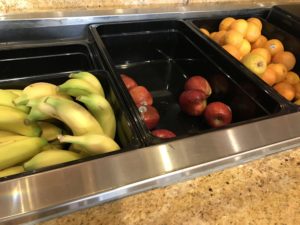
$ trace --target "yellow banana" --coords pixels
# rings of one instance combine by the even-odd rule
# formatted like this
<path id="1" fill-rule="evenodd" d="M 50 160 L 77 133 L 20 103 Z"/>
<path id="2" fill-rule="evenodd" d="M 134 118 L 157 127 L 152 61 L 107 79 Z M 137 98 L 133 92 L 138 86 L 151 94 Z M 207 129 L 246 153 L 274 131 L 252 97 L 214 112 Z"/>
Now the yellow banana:
<path id="1" fill-rule="evenodd" d="M 65 123 L 72 131 L 74 135 L 82 135 L 90 133 L 97 134 L 103 134 L 103 130 L 101 126 L 97 121 L 84 107 L 73 101 L 53 96 L 45 98 L 47 99 L 44 102 L 47 107 L 40 108 L 42 112 Z"/>
<path id="2" fill-rule="evenodd" d="M 27 114 L 17 109 L 6 106 L 0 106 L 0 129 L 6 131 L 8 131 L 27 136 L 39 136 L 41 132 L 41 131 L 40 127 L 36 124 L 35 123 L 25 124 L 25 120 L 27 116 Z"/>
<path id="3" fill-rule="evenodd" d="M 23 167 L 24 166 L 13 166 L 15 167 L 11 167 L 0 171 L 0 177 L 6 177 L 12 175 L 21 173 L 25 171 Z"/>
<path id="4" fill-rule="evenodd" d="M 4 106 L 8 106 L 11 107 L 16 108 L 26 113 L 29 111 L 29 108 L 23 105 L 17 106 L 13 102 L 18 96 L 12 92 L 7 90 L 0 89 L 0 105 Z"/>
<path id="5" fill-rule="evenodd" d="M 110 104 L 103 96 L 94 94 L 89 95 L 77 97 L 77 100 L 85 104 L 85 105 L 92 114 L 100 124 L 103 129 L 104 133 L 105 134 L 110 137 L 114 139 L 116 130 L 116 121 L 114 112 Z"/>
<path id="6" fill-rule="evenodd" d="M 18 134 L 12 132 L 1 130 L 0 131 L 0 137 L 3 137 L 16 135 Z"/>
<path id="7" fill-rule="evenodd" d="M 29 161 L 25 162 L 23 166 L 26 171 L 34 170 L 37 169 L 49 166 L 63 163 L 76 160 L 81 158 L 83 157 L 74 152 L 64 150 L 56 149 L 52 149 L 54 150 L 50 150 L 44 151 L 36 155 L 31 159 Z"/>
<path id="8" fill-rule="evenodd" d="M 100 82 L 97 78 L 97 77 L 92 74 L 88 72 L 80 72 L 76 73 L 71 73 L 69 77 L 83 80 L 87 82 L 91 85 L 96 89 L 99 90 L 99 94 L 104 97 L 105 97 L 104 91 L 102 86 Z"/>
<path id="9" fill-rule="evenodd" d="M 22 93 L 22 95 L 15 99 L 14 102 L 17 105 L 23 105 L 27 104 L 30 99 L 38 98 L 40 97 L 52 95 L 59 95 L 63 97 L 68 98 L 70 98 L 65 95 L 60 94 L 62 93 L 58 93 L 57 86 L 53 84 L 44 82 L 39 82 L 31 84 L 29 86 L 25 87 Z"/>
<path id="10" fill-rule="evenodd" d="M 62 84 L 58 86 L 59 92 L 72 96 L 76 97 L 82 95 L 88 95 L 93 93 L 98 94 L 100 94 L 100 90 L 97 89 L 89 83 L 87 81 L 79 79 L 68 79 L 67 81 Z"/>
<path id="11" fill-rule="evenodd" d="M 110 152 L 115 151 L 120 149 L 119 145 L 112 139 L 109 137 L 105 135 L 93 134 L 87 134 L 85 135 L 80 136 L 76 136 L 64 135 L 58 136 L 59 141 L 62 143 L 70 143 L 75 144 L 74 147 L 79 146 L 81 151 L 84 151 L 89 154 L 93 155 Z"/>
<path id="12" fill-rule="evenodd" d="M 47 142 L 44 138 L 34 137 L 27 137 L 27 138 L 20 140 L 12 142 L 7 143 L 9 144 L 4 144 L 0 145 L 0 170 L 8 168 L 17 164 L 25 161 L 28 160 L 38 153 L 40 152 L 42 147 L 47 144 Z"/>
<path id="13" fill-rule="evenodd" d="M 20 135 L 14 134 L 16 135 L 6 136 L 0 137 L 0 146 L 4 144 L 11 143 L 17 141 L 22 140 L 27 138 L 27 136 Z"/>
<path id="14" fill-rule="evenodd" d="M 26 118 L 27 121 L 33 121 L 46 120 L 52 118 L 47 114 L 43 113 L 40 109 L 49 107 L 44 102 L 45 100 L 48 96 L 44 97 L 42 97 L 29 100 L 27 104 L 27 106 L 31 107 L 30 111 L 27 117 Z"/>
<path id="15" fill-rule="evenodd" d="M 18 96 L 22 95 L 23 91 L 24 90 L 16 89 L 6 89 L 6 90 L 11 92 L 17 96 Z"/>
<path id="16" fill-rule="evenodd" d="M 41 128 L 42 130 L 41 138 L 42 137 L 48 140 L 49 141 L 55 140 L 57 137 L 57 136 L 62 134 L 62 129 L 61 129 L 53 124 L 47 122 L 42 121 L 38 122 L 38 124 Z"/>

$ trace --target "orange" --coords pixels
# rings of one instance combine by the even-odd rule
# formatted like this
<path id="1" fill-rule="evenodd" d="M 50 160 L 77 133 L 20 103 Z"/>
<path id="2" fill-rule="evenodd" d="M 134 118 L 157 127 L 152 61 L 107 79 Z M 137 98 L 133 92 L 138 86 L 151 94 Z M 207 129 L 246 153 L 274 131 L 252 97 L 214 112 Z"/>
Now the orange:
<path id="1" fill-rule="evenodd" d="M 242 43 L 239 49 L 239 51 L 241 55 L 241 57 L 242 57 L 248 54 L 251 50 L 251 46 L 249 42 L 250 41 L 248 41 L 245 39 L 243 39 Z"/>
<path id="2" fill-rule="evenodd" d="M 267 68 L 265 72 L 261 75 L 260 74 L 260 78 L 268 84 L 268 85 L 273 86 L 276 82 L 277 79 L 276 74 L 271 68 Z"/>
<path id="3" fill-rule="evenodd" d="M 248 26 L 247 31 L 245 37 L 248 41 L 252 43 L 256 41 L 261 35 L 261 31 L 257 25 L 251 22 L 248 22 Z"/>
<path id="4" fill-rule="evenodd" d="M 283 51 L 284 51 L 284 47 L 281 41 L 277 39 L 272 39 L 267 41 L 264 47 L 268 49 L 270 52 L 273 57 L 276 53 Z"/>
<path id="5" fill-rule="evenodd" d="M 283 64 L 272 64 L 272 63 L 268 65 L 268 68 L 270 68 L 276 73 L 276 77 L 277 77 L 276 83 L 278 83 L 284 80 L 285 80 L 286 76 L 287 76 L 287 72 L 288 72 L 286 68 Z"/>
<path id="6" fill-rule="evenodd" d="M 257 48 L 253 50 L 252 49 L 251 53 L 255 53 L 260 55 L 264 57 L 266 60 L 267 64 L 269 64 L 271 60 L 271 53 L 265 48 Z"/>
<path id="7" fill-rule="evenodd" d="M 258 26 L 259 30 L 262 30 L 262 21 L 261 23 L 260 19 L 252 17 L 252 18 L 247 19 L 247 21 L 255 24 Z"/>
<path id="8" fill-rule="evenodd" d="M 240 52 L 239 51 L 235 46 L 228 44 L 223 46 L 222 46 L 226 51 L 238 60 L 242 59 L 241 58 Z"/>
<path id="9" fill-rule="evenodd" d="M 253 43 L 252 44 L 252 49 L 264 47 L 268 40 L 267 39 L 264 35 L 262 35 Z"/>
<path id="10" fill-rule="evenodd" d="M 223 45 L 224 44 L 224 40 L 226 32 L 227 31 L 222 30 L 222 31 L 217 32 L 213 35 L 212 39 L 217 43 L 220 45 Z"/>
<path id="11" fill-rule="evenodd" d="M 295 99 L 298 99 L 296 100 L 300 99 L 300 82 L 298 82 L 298 83 L 294 85 L 295 93 Z"/>
<path id="12" fill-rule="evenodd" d="M 229 44 L 235 46 L 237 48 L 239 48 L 241 45 L 243 40 L 243 36 L 242 34 L 238 32 L 233 30 L 229 30 L 229 32 L 228 30 L 224 36 L 224 43 L 225 45 Z"/>
<path id="13" fill-rule="evenodd" d="M 289 83 L 293 85 L 297 84 L 300 80 L 298 74 L 294 73 L 296 72 L 289 71 L 286 76 L 286 77 L 284 81 Z"/>
<path id="14" fill-rule="evenodd" d="M 275 90 L 282 96 L 289 101 L 293 100 L 295 97 L 296 92 L 294 86 L 286 82 L 279 82 L 281 83 L 277 83 L 274 87 Z"/>
<path id="15" fill-rule="evenodd" d="M 288 71 L 292 70 L 294 67 L 296 63 L 296 59 L 293 53 L 292 53 L 288 51 L 280 51 L 273 56 L 272 61 L 274 63 L 281 63 L 285 65 Z"/>
<path id="16" fill-rule="evenodd" d="M 208 36 L 210 36 L 210 34 L 208 30 L 204 28 L 200 28 L 199 30 L 203 33 Z"/>
<path id="17" fill-rule="evenodd" d="M 233 21 L 234 23 L 235 19 L 231 17 L 228 17 L 224 19 L 220 22 L 219 27 L 220 32 L 221 30 L 225 30 L 225 31 L 229 29 L 229 28 Z"/>
<path id="18" fill-rule="evenodd" d="M 248 24 L 248 22 L 244 19 L 236 19 L 238 20 L 233 21 L 229 29 L 232 30 L 234 30 L 242 34 L 244 38 L 247 32 Z"/>

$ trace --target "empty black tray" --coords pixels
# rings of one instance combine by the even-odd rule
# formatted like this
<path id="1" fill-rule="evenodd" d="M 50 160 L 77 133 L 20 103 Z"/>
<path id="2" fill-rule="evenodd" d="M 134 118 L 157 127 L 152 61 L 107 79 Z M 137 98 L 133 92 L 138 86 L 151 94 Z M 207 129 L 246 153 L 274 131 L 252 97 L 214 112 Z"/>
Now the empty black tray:
<path id="1" fill-rule="evenodd" d="M 122 152 L 142 147 L 143 143 L 141 140 L 138 129 L 133 121 L 133 119 L 131 116 L 114 84 L 110 79 L 110 75 L 105 71 L 94 70 L 96 71 L 89 71 L 93 74 L 98 78 L 102 85 L 104 90 L 106 99 L 110 102 L 113 108 L 116 117 L 117 127 L 115 140 L 121 146 L 121 150 L 109 153 L 92 156 L 82 159 L 70 162 L 52 166 L 45 168 L 40 169 L 36 171 L 23 173 L 18 175 L 10 176 L 9 178 L 19 177 L 25 175 L 60 167 L 76 163 L 83 162 L 93 159 L 102 157 L 113 154 L 118 154 Z M 48 74 L 37 76 L 31 76 L 19 78 L 7 79 L 0 79 L 0 89 L 22 89 L 28 85 L 37 82 L 46 82 L 58 85 L 66 81 L 70 73 L 68 72 L 58 73 Z M 0 181 L 7 179 L 5 178 L 0 178 Z"/>
<path id="2" fill-rule="evenodd" d="M 95 63 L 93 59 L 93 55 L 88 44 L 84 42 L 78 43 L 52 44 L 42 45 L 38 43 L 27 45 L 17 45 L 6 48 L 0 48 L 0 70 L 1 78 L 11 78 L 45 74 L 52 73 L 73 71 L 76 70 L 83 70 L 104 69 L 102 68 L 96 67 Z"/>
<path id="3" fill-rule="evenodd" d="M 154 98 L 154 106 L 158 109 L 161 119 L 157 128 L 164 128 L 173 131 L 179 138 L 201 133 L 210 129 L 206 124 L 203 117 L 191 117 L 181 112 L 178 102 L 178 98 L 183 89 L 184 82 L 192 75 L 203 75 L 210 83 L 214 92 L 207 102 L 221 101 L 231 106 L 233 113 L 233 124 L 247 122 L 281 113 L 285 110 L 279 99 L 273 96 L 272 91 L 263 88 L 235 67 L 231 66 L 230 74 L 223 70 L 224 63 L 212 60 L 207 56 L 215 53 L 205 40 L 192 30 L 182 21 L 154 21 L 152 22 L 144 22 L 95 25 L 91 26 L 91 30 L 101 51 L 106 58 L 106 65 L 111 71 L 124 94 L 125 99 L 144 133 L 144 138 L 148 145 L 164 141 L 153 136 L 142 121 L 138 111 L 125 86 L 120 78 L 120 74 L 126 74 L 135 79 L 138 84 L 147 87 L 151 92 Z"/>

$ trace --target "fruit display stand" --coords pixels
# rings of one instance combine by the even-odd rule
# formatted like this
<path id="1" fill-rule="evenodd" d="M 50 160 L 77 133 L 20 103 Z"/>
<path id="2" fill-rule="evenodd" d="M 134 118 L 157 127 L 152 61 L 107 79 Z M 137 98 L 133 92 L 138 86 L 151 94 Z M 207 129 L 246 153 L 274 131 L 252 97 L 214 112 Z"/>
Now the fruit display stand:
<path id="1" fill-rule="evenodd" d="M 278 26 L 270 24 L 266 16 L 271 10 L 271 5 L 233 5 L 227 8 L 213 8 L 205 12 L 196 6 L 164 10 L 142 11 L 123 11 L 120 16 L 117 11 L 103 12 L 80 12 L 82 16 L 67 13 L 59 18 L 38 15 L 27 18 L 8 18 L 0 22 L 0 27 L 4 35 L 0 37 L 1 46 L 0 63 L 1 78 L 0 85 L 1 89 L 10 89 L 23 88 L 34 82 L 48 82 L 58 86 L 67 81 L 70 73 L 81 71 L 89 71 L 99 79 L 116 116 L 117 128 L 116 142 L 120 145 L 121 150 L 105 154 L 95 155 L 74 161 L 1 178 L 0 183 L 0 205 L 5 206 L 0 208 L 0 222 L 10 224 L 41 221 L 77 210 L 89 207 L 137 193 L 190 179 L 238 165 L 299 146 L 300 128 L 298 106 L 287 101 L 271 87 L 267 85 L 198 30 L 197 26 L 204 21 L 209 26 L 219 19 L 227 16 L 246 17 L 259 17 L 269 30 L 264 32 L 278 31 L 279 36 L 283 34 Z M 220 128 L 212 128 L 203 116 L 195 117 L 184 114 L 179 99 L 189 79 L 199 74 L 209 82 L 211 89 L 207 102 L 222 102 L 230 106 L 232 113 L 232 122 Z M 134 100 L 121 79 L 124 74 L 128 75 L 140 85 L 147 87 L 153 98 L 153 104 L 161 116 L 157 128 L 172 130 L 176 136 L 169 139 L 155 137 L 146 125 Z M 299 40 L 291 34 L 286 34 L 289 38 L 287 45 L 298 56 L 298 50 L 291 47 L 292 43 L 299 47 Z"/>

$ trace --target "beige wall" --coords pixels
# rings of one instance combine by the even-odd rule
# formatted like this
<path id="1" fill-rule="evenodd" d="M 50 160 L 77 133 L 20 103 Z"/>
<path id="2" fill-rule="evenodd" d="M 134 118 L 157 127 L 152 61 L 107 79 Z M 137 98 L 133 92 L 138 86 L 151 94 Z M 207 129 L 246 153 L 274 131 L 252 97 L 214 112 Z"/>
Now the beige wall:
<path id="1" fill-rule="evenodd" d="M 186 5 L 187 3 L 212 2 L 230 2 L 228 1 L 251 2 L 248 0 L 0 0 L 0 13 L 2 14 L 19 13 L 24 12 L 49 11 L 61 10 L 80 9 L 108 9 L 120 7 L 124 8 L 133 7 L 146 7 L 150 5 L 161 5 L 180 4 Z M 274 2 L 274 0 L 262 0 L 265 2 Z M 299 0 L 287 0 L 290 2 L 299 2 Z M 252 2 L 262 2 L 260 1 L 252 0 Z"/>

